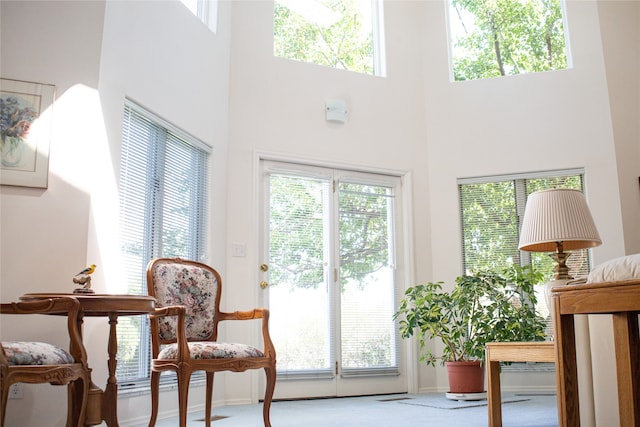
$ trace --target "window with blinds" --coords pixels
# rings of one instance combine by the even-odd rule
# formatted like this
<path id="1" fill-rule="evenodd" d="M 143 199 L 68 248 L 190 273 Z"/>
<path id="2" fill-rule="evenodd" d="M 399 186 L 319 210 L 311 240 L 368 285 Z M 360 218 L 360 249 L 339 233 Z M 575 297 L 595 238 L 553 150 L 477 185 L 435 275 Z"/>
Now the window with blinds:
<path id="1" fill-rule="evenodd" d="M 519 251 L 518 246 L 520 225 L 528 195 L 535 191 L 556 188 L 569 188 L 584 191 L 584 170 L 571 170 L 553 171 L 516 175 L 458 179 L 461 216 L 463 263 L 464 274 L 470 274 L 487 268 L 500 269 L 512 264 L 525 265 L 530 264 L 543 273 L 546 280 L 551 280 L 554 262 L 546 253 Z M 587 275 L 590 268 L 589 252 L 585 249 L 573 251 L 567 263 L 570 268 L 570 274 L 575 277 Z M 537 311 L 546 318 L 549 314 L 544 297 L 541 282 L 537 297 Z"/>
<path id="2" fill-rule="evenodd" d="M 127 293 L 147 295 L 147 289 L 145 273 L 147 264 L 152 258 L 174 256 L 195 260 L 204 260 L 206 251 L 208 166 L 211 149 L 210 147 L 132 102 L 126 99 L 124 114 L 122 137 L 120 178 L 120 251 L 127 284 Z M 132 317 L 119 318 L 117 337 L 119 346 L 117 376 L 119 383 L 133 385 L 149 377 L 150 348 L 147 317 Z"/>

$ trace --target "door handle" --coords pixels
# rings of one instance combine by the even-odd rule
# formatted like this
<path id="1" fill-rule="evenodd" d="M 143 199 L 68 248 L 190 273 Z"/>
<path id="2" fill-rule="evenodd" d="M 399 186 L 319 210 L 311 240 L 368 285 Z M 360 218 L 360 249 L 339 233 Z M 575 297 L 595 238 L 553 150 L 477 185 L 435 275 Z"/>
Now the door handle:
<path id="1" fill-rule="evenodd" d="M 260 270 L 263 272 L 267 272 L 269 268 L 267 264 L 265 263 L 264 263 L 260 265 Z M 266 289 L 269 285 L 270 284 L 266 281 L 262 280 L 260 283 L 260 287 L 263 289 Z"/>

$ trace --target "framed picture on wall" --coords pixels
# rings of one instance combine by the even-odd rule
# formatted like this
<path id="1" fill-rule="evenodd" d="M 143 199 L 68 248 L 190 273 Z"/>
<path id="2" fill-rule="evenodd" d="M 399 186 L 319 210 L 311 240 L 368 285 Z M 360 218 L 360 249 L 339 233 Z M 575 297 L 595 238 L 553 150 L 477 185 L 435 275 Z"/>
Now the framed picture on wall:
<path id="1" fill-rule="evenodd" d="M 51 136 L 53 105 L 55 86 L 51 85 L 0 78 L 0 184 L 6 185 L 43 188 L 47 188 L 48 182 L 49 148 Z"/>

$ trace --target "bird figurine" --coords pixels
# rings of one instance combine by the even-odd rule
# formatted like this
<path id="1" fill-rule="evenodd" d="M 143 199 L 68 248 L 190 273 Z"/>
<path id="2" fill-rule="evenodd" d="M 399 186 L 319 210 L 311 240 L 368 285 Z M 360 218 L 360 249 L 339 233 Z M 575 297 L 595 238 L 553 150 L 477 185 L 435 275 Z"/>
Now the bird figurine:
<path id="1" fill-rule="evenodd" d="M 91 289 L 91 274 L 95 271 L 96 265 L 92 264 L 76 274 L 73 278 L 73 283 L 77 284 L 82 285 L 82 287 L 75 289 L 73 293 L 91 293 L 95 292 Z"/>
<path id="2" fill-rule="evenodd" d="M 76 276 L 84 275 L 88 275 L 92 274 L 95 270 L 96 266 L 95 264 L 91 264 L 91 265 L 87 267 L 75 275 Z"/>

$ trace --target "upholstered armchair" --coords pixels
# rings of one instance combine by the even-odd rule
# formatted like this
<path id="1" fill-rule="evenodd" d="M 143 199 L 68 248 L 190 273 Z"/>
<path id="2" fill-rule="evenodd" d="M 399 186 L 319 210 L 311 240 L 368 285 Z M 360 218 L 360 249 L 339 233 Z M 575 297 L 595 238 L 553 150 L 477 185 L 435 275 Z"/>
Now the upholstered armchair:
<path id="1" fill-rule="evenodd" d="M 68 385 L 68 404 L 67 427 L 84 426 L 84 421 L 90 384 L 90 369 L 87 364 L 87 356 L 80 332 L 81 308 L 77 298 L 57 298 L 38 301 L 0 304 L 0 315 L 24 315 L 47 314 L 66 315 L 69 340 L 69 350 L 44 342 L 24 341 L 2 341 L 0 355 L 0 386 L 2 395 L 0 402 L 0 426 L 4 426 L 6 408 L 10 387 L 15 383 L 49 383 L 53 385 Z"/>
<path id="2" fill-rule="evenodd" d="M 269 313 L 267 309 L 257 308 L 249 311 L 221 312 L 220 305 L 222 282 L 219 273 L 210 266 L 201 263 L 175 258 L 163 258 L 150 261 L 147 268 L 148 294 L 156 298 L 156 311 L 151 317 L 150 327 L 152 343 L 151 386 L 152 408 L 149 426 L 154 427 L 158 411 L 160 374 L 165 371 L 174 371 L 177 376 L 178 386 L 180 427 L 186 427 L 190 378 L 193 372 L 204 370 L 206 377 L 205 426 L 210 427 L 214 373 L 221 371 L 241 372 L 251 369 L 266 369 L 266 387 L 263 406 L 264 426 L 270 427 L 270 408 L 276 380 L 276 352 L 269 335 L 268 324 Z M 218 342 L 218 325 L 220 321 L 261 319 L 263 342 L 262 349 L 243 344 Z"/>

